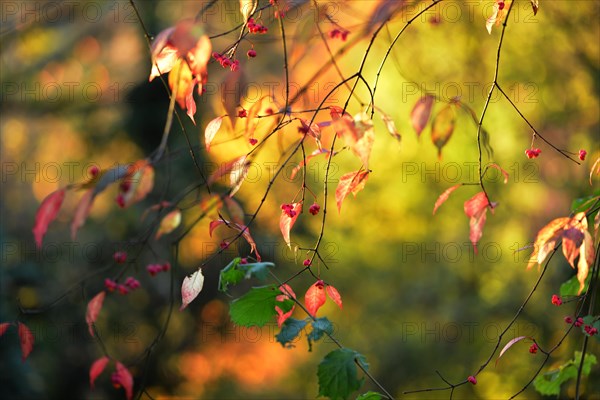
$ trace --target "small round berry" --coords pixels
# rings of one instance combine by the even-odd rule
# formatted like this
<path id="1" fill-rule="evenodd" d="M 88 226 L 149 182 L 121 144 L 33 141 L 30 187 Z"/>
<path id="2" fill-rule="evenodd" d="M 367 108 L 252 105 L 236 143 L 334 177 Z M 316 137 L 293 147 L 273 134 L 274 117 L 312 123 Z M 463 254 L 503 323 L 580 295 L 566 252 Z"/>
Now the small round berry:
<path id="1" fill-rule="evenodd" d="M 579 159 L 582 161 L 584 161 L 586 157 L 587 153 L 587 151 L 583 149 L 582 149 L 580 150 L 579 151 Z"/>
<path id="2" fill-rule="evenodd" d="M 555 294 L 553 295 L 552 296 L 551 301 L 553 305 L 558 306 L 562 305 L 563 301 L 562 301 L 561 297 Z"/>
<path id="3" fill-rule="evenodd" d="M 167 262 L 163 264 L 161 265 L 163 266 L 159 266 L 160 270 L 164 272 L 168 272 L 171 268 L 171 266 L 169 262 Z"/>
<path id="4" fill-rule="evenodd" d="M 258 142 L 259 141 L 255 138 L 250 138 L 249 141 L 249 143 L 253 146 L 257 144 Z"/>
<path id="5" fill-rule="evenodd" d="M 467 381 L 474 385 L 478 384 L 477 383 L 477 381 L 474 375 L 473 377 L 472 375 L 467 378 Z"/>
<path id="6" fill-rule="evenodd" d="M 503 10 L 505 6 L 505 2 L 503 1 L 499 1 L 498 4 L 498 8 L 499 10 Z"/>
<path id="7" fill-rule="evenodd" d="M 247 110 L 243 109 L 238 111 L 238 117 L 241 118 L 246 118 L 247 116 Z"/>
<path id="8" fill-rule="evenodd" d="M 529 353 L 534 354 L 536 354 L 538 349 L 538 347 L 536 343 L 535 343 L 531 345 L 529 349 Z"/>
<path id="9" fill-rule="evenodd" d="M 124 251 L 118 251 L 113 254 L 113 258 L 116 263 L 122 264 L 126 262 L 127 258 L 127 253 Z"/>
<path id="10" fill-rule="evenodd" d="M 120 183 L 119 187 L 122 192 L 127 192 L 130 190 L 131 186 L 131 181 L 127 180 L 125 180 Z"/>
<path id="11" fill-rule="evenodd" d="M 125 295 L 129 292 L 129 288 L 124 285 L 119 284 L 118 286 L 118 290 L 120 294 Z"/>
<path id="12" fill-rule="evenodd" d="M 255 50 L 254 49 L 250 49 L 249 51 L 248 49 L 247 55 L 249 58 L 253 58 L 256 57 L 257 54 Z"/>
<path id="13" fill-rule="evenodd" d="M 212 55 L 213 58 L 219 61 L 220 60 L 224 57 L 219 53 L 217 52 L 213 52 Z"/>
<path id="14" fill-rule="evenodd" d="M 239 68 L 239 59 L 238 61 L 237 59 L 233 61 L 230 67 L 230 70 L 233 72 L 237 71 Z"/>
<path id="15" fill-rule="evenodd" d="M 232 63 L 230 59 L 228 58 L 223 58 L 221 61 L 221 63 L 222 67 L 226 68 L 231 66 Z"/>
<path id="16" fill-rule="evenodd" d="M 125 203 L 125 199 L 123 195 L 122 194 L 118 194 L 115 200 L 119 207 L 121 208 L 125 208 L 126 204 Z"/>
<path id="17" fill-rule="evenodd" d="M 88 169 L 88 173 L 89 173 L 91 177 L 95 177 L 99 174 L 100 170 L 101 169 L 97 166 L 93 165 Z M 580 152 L 581 154 L 581 151 Z"/>
<path id="18" fill-rule="evenodd" d="M 584 323 L 583 318 L 579 317 L 574 323 L 575 327 L 581 327 Z"/>
<path id="19" fill-rule="evenodd" d="M 155 276 L 159 271 L 162 267 L 156 264 L 149 264 L 146 268 L 148 272 L 151 276 Z"/>
<path id="20" fill-rule="evenodd" d="M 106 278 L 104 282 L 105 287 L 109 292 L 113 292 L 116 288 L 117 287 L 117 283 L 111 279 L 107 278 Z"/>
<path id="21" fill-rule="evenodd" d="M 269 107 L 269 109 L 268 107 L 265 111 L 265 112 L 267 115 L 271 115 L 275 112 L 274 111 L 273 109 Z"/>
<path id="22" fill-rule="evenodd" d="M 309 211 L 312 215 L 316 215 L 318 214 L 320 210 L 320 207 L 316 202 L 310 206 Z"/>
<path id="23" fill-rule="evenodd" d="M 220 248 L 224 250 L 228 248 L 230 244 L 228 241 L 223 240 L 220 244 Z"/>
<path id="24" fill-rule="evenodd" d="M 347 37 L 349 33 L 349 31 L 345 31 L 341 33 L 341 37 L 342 41 L 346 41 L 347 39 Z"/>
<path id="25" fill-rule="evenodd" d="M 568 316 L 564 317 L 564 322 L 568 324 L 574 323 L 573 322 L 573 318 L 571 316 Z"/>
<path id="26" fill-rule="evenodd" d="M 247 258 L 241 258 L 239 264 L 244 265 L 244 264 L 248 264 L 248 262 Z"/>
<path id="27" fill-rule="evenodd" d="M 310 259 L 306 259 L 303 261 L 303 265 L 307 267 L 311 265 L 312 263 Z"/>

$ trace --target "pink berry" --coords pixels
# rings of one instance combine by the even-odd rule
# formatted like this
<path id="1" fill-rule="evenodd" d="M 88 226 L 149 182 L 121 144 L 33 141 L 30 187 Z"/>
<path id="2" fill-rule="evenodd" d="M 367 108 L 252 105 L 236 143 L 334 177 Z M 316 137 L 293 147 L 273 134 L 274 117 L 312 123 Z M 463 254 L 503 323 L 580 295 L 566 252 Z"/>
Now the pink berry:
<path id="1" fill-rule="evenodd" d="M 250 49 L 249 51 L 248 49 L 247 55 L 249 58 L 253 58 L 256 57 L 257 54 L 255 50 L 254 49 Z"/>
<path id="2" fill-rule="evenodd" d="M 129 292 L 129 289 L 124 285 L 119 284 L 118 286 L 118 290 L 120 294 L 125 295 Z"/>
<path id="3" fill-rule="evenodd" d="M 309 266 L 311 265 L 311 261 L 310 259 L 306 259 L 303 261 L 303 265 L 305 266 Z"/>
<path id="4" fill-rule="evenodd" d="M 538 349 L 537 343 L 536 345 L 535 343 L 530 346 L 529 351 L 532 354 L 536 354 Z"/>
<path id="5" fill-rule="evenodd" d="M 241 258 L 239 263 L 243 265 L 246 264 L 248 264 L 248 262 L 247 258 Z"/>
<path id="6" fill-rule="evenodd" d="M 563 302 L 562 301 L 561 297 L 555 294 L 553 295 L 552 296 L 551 301 L 553 305 L 558 306 L 562 305 Z"/>
<path id="7" fill-rule="evenodd" d="M 223 58 L 221 61 L 221 63 L 222 67 L 226 68 L 231 66 L 232 63 L 230 59 L 228 58 Z"/>
<path id="8" fill-rule="evenodd" d="M 230 244 L 230 243 L 224 240 L 219 244 L 221 245 L 219 245 L 222 250 L 223 248 L 223 250 L 228 248 Z"/>
<path id="9" fill-rule="evenodd" d="M 564 322 L 568 324 L 571 324 L 573 321 L 572 317 L 568 316 L 564 317 Z"/>
<path id="10" fill-rule="evenodd" d="M 105 287 L 109 292 L 113 292 L 116 289 L 117 285 L 114 281 L 108 278 L 106 278 L 104 282 Z"/>
<path id="11" fill-rule="evenodd" d="M 247 116 L 247 110 L 243 109 L 238 111 L 238 117 L 241 118 L 246 118 Z"/>
<path id="12" fill-rule="evenodd" d="M 257 144 L 258 142 L 259 141 L 255 138 L 250 138 L 249 141 L 249 143 L 253 146 Z"/>
<path id="13" fill-rule="evenodd" d="M 320 210 L 320 207 L 316 202 L 310 206 L 309 211 L 312 215 L 316 215 L 318 214 Z"/>
<path id="14" fill-rule="evenodd" d="M 269 109 L 268 107 L 265 111 L 265 113 L 268 115 L 272 115 L 274 113 L 273 109 L 269 107 Z"/>
<path id="15" fill-rule="evenodd" d="M 579 317 L 575 322 L 575 324 L 574 322 L 575 327 L 581 327 L 584 323 L 583 318 Z"/>
<path id="16" fill-rule="evenodd" d="M 127 258 L 127 253 L 123 251 L 118 251 L 113 254 L 113 258 L 116 263 L 122 264 L 126 262 Z"/>
<path id="17" fill-rule="evenodd" d="M 216 52 L 213 52 L 212 55 L 213 58 L 217 60 L 221 60 L 223 57 L 220 53 Z"/>
<path id="18" fill-rule="evenodd" d="M 499 1 L 498 4 L 498 8 L 499 10 L 503 10 L 505 6 L 505 2 L 503 1 Z"/>
<path id="19" fill-rule="evenodd" d="M 231 71 L 234 72 L 238 70 L 239 68 L 239 60 L 234 60 L 231 65 L 230 68 Z"/>
<path id="20" fill-rule="evenodd" d="M 100 171 L 99 167 L 95 166 L 91 166 L 88 170 L 88 172 L 92 177 L 96 177 L 99 173 Z"/>
<path id="21" fill-rule="evenodd" d="M 469 376 L 467 379 L 467 381 L 474 385 L 478 384 L 477 383 L 477 381 L 475 377 L 475 376 Z"/>
<path id="22" fill-rule="evenodd" d="M 168 272 L 171 268 L 171 266 L 169 262 L 164 263 L 162 266 L 159 266 L 161 271 L 166 272 Z"/>
<path id="23" fill-rule="evenodd" d="M 119 207 L 124 208 L 125 208 L 126 204 L 125 203 L 125 199 L 123 195 L 122 194 L 118 194 L 115 200 L 119 206 Z"/>
<path id="24" fill-rule="evenodd" d="M 587 151 L 582 149 L 580 150 L 579 151 L 579 159 L 582 161 L 584 161 L 586 157 L 587 153 Z"/>

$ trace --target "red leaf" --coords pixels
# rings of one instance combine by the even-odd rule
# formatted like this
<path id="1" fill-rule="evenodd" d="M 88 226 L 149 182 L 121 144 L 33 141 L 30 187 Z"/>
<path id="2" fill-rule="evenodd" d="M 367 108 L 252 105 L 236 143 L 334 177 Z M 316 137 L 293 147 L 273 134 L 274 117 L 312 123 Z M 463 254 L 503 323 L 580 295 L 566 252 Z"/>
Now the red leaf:
<path id="1" fill-rule="evenodd" d="M 6 323 L 0 323 L 0 337 L 2 337 L 5 333 L 12 323 L 8 322 L 4 322 Z"/>
<path id="2" fill-rule="evenodd" d="M 322 281 L 317 281 L 315 284 L 311 285 L 305 294 L 305 305 L 310 314 L 315 317 L 318 310 L 326 301 L 326 294 L 324 289 L 324 285 Z"/>
<path id="3" fill-rule="evenodd" d="M 360 191 L 364 188 L 369 175 L 369 171 L 362 171 L 358 170 L 360 171 L 351 172 L 344 175 L 340 178 L 338 185 L 336 189 L 336 200 L 339 213 L 341 210 L 342 203 L 349 193 L 351 193 L 355 196 Z"/>
<path id="4" fill-rule="evenodd" d="M 94 383 L 97 378 L 104 370 L 109 361 L 108 357 L 105 356 L 98 359 L 94 362 L 90 368 L 89 374 L 90 384 L 91 388 L 94 388 Z"/>
<path id="5" fill-rule="evenodd" d="M 237 165 L 243 160 L 247 157 L 244 155 L 228 162 L 220 165 L 220 167 L 208 178 L 207 185 L 211 185 L 225 175 L 230 173 L 233 167 Z"/>
<path id="6" fill-rule="evenodd" d="M 390 116 L 385 113 L 380 109 L 376 107 L 380 114 L 380 116 L 385 125 L 388 132 L 392 137 L 393 138 L 399 142 L 401 141 L 401 136 L 396 127 L 394 121 Z"/>
<path id="7" fill-rule="evenodd" d="M 89 214 L 95 197 L 95 193 L 94 189 L 89 189 L 81 198 L 77 207 L 75 213 L 73 220 L 71 224 L 71 236 L 72 240 L 75 240 L 78 229 L 84 224 Z"/>
<path id="8" fill-rule="evenodd" d="M 477 253 L 477 244 L 481 237 L 483 232 L 482 232 L 486 219 L 487 209 L 490 204 L 486 195 L 484 192 L 479 192 L 464 203 L 464 209 L 465 213 L 470 219 L 470 234 L 469 236 L 474 248 L 475 253 Z"/>
<path id="9" fill-rule="evenodd" d="M 159 239 L 163 234 L 168 234 L 174 230 L 180 225 L 181 221 L 181 212 L 179 209 L 175 209 L 167 214 L 161 221 L 159 228 L 156 233 L 155 239 Z"/>
<path id="10" fill-rule="evenodd" d="M 445 190 L 438 198 L 435 203 L 433 211 L 434 216 L 436 212 L 439 207 L 449 198 L 450 194 L 454 191 L 459 187 L 463 185 L 461 184 L 457 184 Z"/>
<path id="11" fill-rule="evenodd" d="M 442 149 L 450 139 L 453 133 L 456 119 L 456 115 L 453 104 L 449 104 L 441 110 L 439 112 L 434 118 L 432 122 L 431 133 L 431 140 L 438 149 L 438 156 L 441 160 Z"/>
<path id="12" fill-rule="evenodd" d="M 290 249 L 291 246 L 290 232 L 298 217 L 302 211 L 302 202 L 292 203 L 292 208 L 291 213 L 295 214 L 292 218 L 286 212 L 286 210 L 282 210 L 281 214 L 280 219 L 279 227 L 285 242 Z"/>
<path id="13" fill-rule="evenodd" d="M 500 171 L 502 174 L 504 178 L 504 184 L 507 184 L 508 182 L 509 176 L 508 172 L 501 168 L 501 167 L 494 163 L 493 163 L 489 165 L 488 164 L 488 168 L 494 168 Z"/>
<path id="14" fill-rule="evenodd" d="M 326 290 L 327 294 L 331 300 L 332 300 L 338 305 L 341 310 L 342 308 L 342 301 L 341 296 L 335 287 L 331 285 L 326 285 Z"/>
<path id="15" fill-rule="evenodd" d="M 244 225 L 244 220 L 245 214 L 243 209 L 239 203 L 234 199 L 230 197 L 224 197 L 223 201 L 231 220 L 235 223 L 239 225 Z"/>
<path id="16" fill-rule="evenodd" d="M 285 294 L 276 297 L 276 300 L 281 302 L 287 299 L 294 298 L 295 300 L 296 296 L 292 288 L 288 284 L 280 285 L 280 291 Z M 279 306 L 275 306 L 275 309 L 278 315 L 277 322 L 280 329 L 283 324 L 292 314 L 295 308 L 294 304 L 289 312 L 283 313 Z"/>
<path id="17" fill-rule="evenodd" d="M 102 291 L 96 295 L 92 300 L 90 300 L 87 306 L 86 317 L 86 322 L 88 325 L 89 332 L 92 337 L 94 336 L 93 326 L 100 312 L 106 295 L 105 291 Z"/>
<path id="18" fill-rule="evenodd" d="M 368 168 L 369 159 L 374 140 L 373 122 L 368 117 L 366 113 L 357 114 L 353 120 L 347 113 L 340 117 L 338 112 L 333 109 L 331 111 L 333 119 L 333 126 L 338 136 L 343 138 L 347 146 L 351 148 L 354 154 L 358 156 L 365 168 Z"/>
<path id="19" fill-rule="evenodd" d="M 64 199 L 66 191 L 66 189 L 62 188 L 48 195 L 42 202 L 36 214 L 35 223 L 33 228 L 33 232 L 38 249 L 42 244 L 42 240 L 47 230 L 48 226 L 56 217 L 60 209 Z"/>
<path id="20" fill-rule="evenodd" d="M 498 361 L 501 357 L 502 357 L 505 352 L 516 343 L 524 339 L 532 339 L 533 341 L 533 338 L 528 336 L 520 336 L 518 337 L 513 339 L 508 342 L 503 348 L 499 354 L 498 358 L 496 360 L 496 365 Z"/>
<path id="21" fill-rule="evenodd" d="M 435 97 L 431 95 L 425 95 L 418 100 L 415 104 L 411 112 L 411 121 L 412 125 L 416 132 L 419 138 L 428 121 L 430 117 L 432 108 L 434 103 Z"/>
<path id="22" fill-rule="evenodd" d="M 127 400 L 130 400 L 133 396 L 133 377 L 129 371 L 124 365 L 117 361 L 116 364 L 116 379 L 119 384 L 125 389 L 126 395 Z"/>
<path id="23" fill-rule="evenodd" d="M 314 151 L 298 164 L 292 171 L 290 177 L 293 180 L 297 174 L 302 168 L 302 167 L 310 161 L 310 159 L 322 154 L 329 154 L 329 151 L 321 148 Z"/>
<path id="24" fill-rule="evenodd" d="M 123 195 L 124 208 L 144 199 L 153 188 L 154 182 L 154 169 L 147 159 L 139 160 L 130 166 L 129 166 L 127 174 L 124 181 L 128 183 L 129 188 Z"/>
<path id="25" fill-rule="evenodd" d="M 28 356 L 31 352 L 33 348 L 34 342 L 34 337 L 32 333 L 26 325 L 18 321 L 18 335 L 20 340 L 20 344 L 22 355 L 22 361 L 25 361 Z"/>
<path id="26" fill-rule="evenodd" d="M 210 121 L 206 127 L 204 136 L 206 151 L 209 152 L 210 150 L 210 146 L 213 140 L 220 128 L 224 117 L 220 116 Z"/>
<path id="27" fill-rule="evenodd" d="M 230 175 L 230 180 L 231 190 L 229 196 L 233 197 L 235 193 L 239 190 L 247 174 L 250 165 L 250 161 L 246 162 L 246 156 L 244 156 L 239 159 L 232 165 L 232 169 Z"/>
<path id="28" fill-rule="evenodd" d="M 320 126 L 316 123 L 312 123 L 309 128 L 309 123 L 310 121 L 305 119 L 301 119 L 300 121 L 304 132 L 315 139 L 318 149 L 319 150 L 323 149 L 322 148 L 321 141 L 320 142 L 321 137 L 321 133 Z"/>
<path id="29" fill-rule="evenodd" d="M 242 232 L 242 236 L 246 239 L 251 248 L 251 252 L 255 253 L 257 261 L 261 262 L 261 257 L 258 252 L 256 244 L 250 233 L 250 231 L 248 227 L 244 225 L 235 223 L 221 219 L 219 220 L 215 220 L 210 222 L 209 227 L 209 233 L 211 237 L 214 230 L 219 226 L 224 224 L 225 225 L 232 229 Z"/>
<path id="30" fill-rule="evenodd" d="M 190 276 L 186 276 L 183 281 L 181 289 L 182 300 L 182 304 L 180 308 L 180 311 L 186 308 L 198 295 L 201 291 L 203 287 L 204 279 L 201 269 L 199 269 Z"/>

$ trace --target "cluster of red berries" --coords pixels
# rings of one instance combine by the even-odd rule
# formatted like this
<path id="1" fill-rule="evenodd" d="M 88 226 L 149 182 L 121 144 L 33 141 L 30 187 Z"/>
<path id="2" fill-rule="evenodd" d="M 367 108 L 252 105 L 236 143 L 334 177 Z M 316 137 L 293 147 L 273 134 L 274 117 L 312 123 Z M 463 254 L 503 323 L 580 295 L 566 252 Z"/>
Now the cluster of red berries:
<path id="1" fill-rule="evenodd" d="M 141 286 L 140 282 L 136 279 L 132 277 L 128 277 L 123 284 L 117 284 L 113 279 L 106 278 L 104 282 L 105 288 L 110 292 L 117 290 L 120 294 L 125 295 Z"/>
<path id="2" fill-rule="evenodd" d="M 163 264 L 148 264 L 146 268 L 148 272 L 151 276 L 156 276 L 158 273 L 163 272 L 168 272 L 171 268 L 171 264 L 167 262 Z"/>
<path id="3" fill-rule="evenodd" d="M 541 153 L 541 150 L 538 148 L 534 148 L 536 149 L 527 149 L 525 152 L 525 153 L 529 159 L 537 158 Z"/>
<path id="4" fill-rule="evenodd" d="M 282 203 L 281 208 L 290 218 L 294 218 L 297 214 L 297 212 L 293 210 L 294 206 L 291 204 L 283 204 Z"/>
<path id="5" fill-rule="evenodd" d="M 255 34 L 263 34 L 267 33 L 268 29 L 266 26 L 260 24 L 255 22 L 254 18 L 250 18 L 247 25 L 249 32 Z"/>
<path id="6" fill-rule="evenodd" d="M 582 149 L 580 150 L 579 151 L 579 159 L 582 161 L 584 161 L 586 157 L 587 153 L 587 151 Z"/>
<path id="7" fill-rule="evenodd" d="M 318 214 L 320 210 L 320 206 L 315 202 L 310 206 L 309 211 L 312 215 L 316 215 Z"/>
<path id="8" fill-rule="evenodd" d="M 551 301 L 553 305 L 558 306 L 562 305 L 563 302 L 561 297 L 555 294 L 553 295 L 552 296 Z"/>
<path id="9" fill-rule="evenodd" d="M 239 60 L 233 60 L 230 58 L 224 55 L 217 52 L 213 52 L 212 57 L 219 62 L 222 67 L 225 68 L 230 68 L 231 71 L 237 71 L 239 68 Z"/>
<path id="10" fill-rule="evenodd" d="M 505 6 L 505 2 L 503 1 L 498 1 L 498 8 L 499 10 L 503 10 Z"/>
<path id="11" fill-rule="evenodd" d="M 584 325 L 584 320 L 580 317 L 576 319 L 573 323 L 573 318 L 570 316 L 566 316 L 564 319 L 565 323 L 569 324 L 573 324 L 576 327 L 580 327 Z M 597 334 L 598 334 L 598 329 L 591 325 L 585 325 L 584 330 L 588 335 L 593 336 Z"/>
<path id="12" fill-rule="evenodd" d="M 121 264 L 125 263 L 127 259 L 127 253 L 124 251 L 118 251 L 113 254 L 113 258 L 116 263 Z"/>
<path id="13" fill-rule="evenodd" d="M 130 190 L 132 185 L 131 184 L 131 178 L 126 178 L 120 183 L 119 188 L 120 193 L 117 196 L 116 201 L 119 206 L 119 207 L 123 208 L 126 206 L 125 201 L 125 196 Z"/>
<path id="14" fill-rule="evenodd" d="M 534 344 L 531 345 L 529 349 L 529 353 L 534 354 L 536 354 L 538 350 L 538 345 L 534 343 Z"/>
<path id="15" fill-rule="evenodd" d="M 346 41 L 347 39 L 348 34 L 350 33 L 348 30 L 338 29 L 337 28 L 332 30 L 329 33 L 329 37 L 332 39 L 339 38 L 343 41 Z"/>

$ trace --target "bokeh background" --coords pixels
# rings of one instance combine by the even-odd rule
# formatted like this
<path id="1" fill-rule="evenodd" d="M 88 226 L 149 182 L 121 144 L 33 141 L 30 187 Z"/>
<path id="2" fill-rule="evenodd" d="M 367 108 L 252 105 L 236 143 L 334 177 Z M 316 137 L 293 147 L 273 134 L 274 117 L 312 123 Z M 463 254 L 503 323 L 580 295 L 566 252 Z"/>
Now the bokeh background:
<path id="1" fill-rule="evenodd" d="M 123 1 L 1 2 L 1 113 L 2 199 L 0 235 L 2 248 L 0 321 L 23 321 L 33 330 L 37 340 L 30 358 L 22 364 L 14 327 L 1 339 L 0 390 L 5 398 L 123 398 L 122 390 L 113 389 L 106 371 L 90 390 L 87 369 L 103 353 L 99 344 L 89 336 L 84 318 L 87 301 L 123 268 L 141 281 L 143 288 L 126 296 L 108 295 L 98 325 L 107 351 L 128 365 L 152 398 L 315 398 L 318 361 L 335 346 L 325 339 L 308 352 L 304 336 L 289 350 L 275 341 L 276 323 L 260 329 L 234 327 L 228 320 L 228 296 L 217 292 L 218 272 L 234 257 L 248 255 L 246 243 L 234 245 L 204 266 L 205 290 L 183 313 L 178 311 L 180 282 L 216 251 L 224 236 L 209 237 L 208 217 L 192 228 L 175 251 L 169 243 L 193 222 L 207 198 L 180 127 L 174 124 L 167 157 L 156 165 L 155 190 L 142 202 L 123 211 L 115 203 L 117 188 L 110 188 L 96 199 L 91 215 L 74 241 L 68 229 L 81 192 L 70 192 L 41 249 L 36 249 L 31 231 L 37 207 L 46 195 L 62 186 L 87 180 L 92 164 L 104 169 L 141 160 L 159 145 L 169 102 L 160 79 L 149 83 L 150 57 L 143 30 L 130 3 Z M 473 255 L 463 203 L 477 192 L 475 187 L 462 187 L 432 216 L 433 205 L 438 195 L 453 184 L 475 182 L 477 154 L 476 127 L 466 114 L 459 114 L 456 129 L 439 160 L 427 127 L 419 140 L 410 125 L 410 110 L 424 91 L 439 97 L 434 113 L 455 96 L 480 114 L 493 77 L 500 28 L 488 35 L 484 26 L 493 1 L 446 1 L 415 20 L 396 44 L 380 77 L 375 104 L 392 117 L 402 136 L 400 144 L 389 136 L 376 114 L 370 181 L 356 197 L 349 196 L 338 214 L 331 194 L 338 177 L 361 166 L 348 150 L 333 158 L 329 203 L 322 253 L 329 270 L 318 264 L 322 277 L 337 287 L 345 303 L 341 312 L 330 300 L 319 312 L 334 322 L 336 338 L 367 357 L 372 373 L 396 396 L 407 390 L 444 386 L 435 371 L 454 383 L 475 372 L 494 348 L 499 333 L 514 315 L 540 273 L 526 268 L 529 250 L 515 252 L 531 243 L 537 231 L 552 219 L 569 215 L 572 200 L 599 189 L 588 184 L 589 168 L 599 154 L 599 1 L 542 1 L 535 17 L 528 1 L 517 1 L 506 32 L 498 80 L 522 113 L 552 144 L 574 154 L 586 148 L 589 157 L 579 166 L 536 139 L 542 156 L 530 161 L 523 152 L 531 146 L 532 132 L 506 100 L 494 95 L 484 123 L 495 153 L 491 159 L 511 174 L 507 185 L 493 169 L 486 188 L 499 206 L 487 220 L 478 255 Z M 341 79 L 356 72 L 370 37 L 365 31 L 381 1 L 319 1 L 321 15 L 308 2 L 288 12 L 285 21 L 291 95 L 307 84 L 308 92 L 292 107 L 292 111 L 315 108 Z M 245 107 L 270 94 L 274 110 L 286 103 L 281 34 L 271 8 L 260 18 L 270 32 L 243 39 L 237 53 L 247 88 L 240 104 Z M 206 94 L 197 98 L 196 126 L 180 112 L 193 149 L 205 174 L 252 148 L 242 136 L 244 120 L 232 127 L 226 120 L 209 155 L 203 148 L 203 131 L 209 121 L 224 112 L 221 89 L 230 72 L 211 61 Z M 276 263 L 275 273 L 284 280 L 300 269 L 306 253 L 287 249 L 278 230 L 279 204 L 293 201 L 302 181 L 289 175 L 299 155 L 274 184 L 251 229 L 264 259 Z M 543 282 L 507 337 L 532 335 L 543 345 L 552 346 L 565 331 L 564 316 L 574 313 L 573 302 L 556 308 L 549 299 L 574 272 L 562 257 L 555 257 Z M 478 376 L 478 386 L 460 388 L 454 398 L 505 398 L 521 389 L 537 370 L 541 357 L 530 355 L 522 342 Z M 298 137 L 297 122 L 273 136 L 262 149 L 236 197 L 248 215 L 257 209 L 283 153 Z M 194 17 L 208 1 L 136 1 L 146 28 L 152 36 L 183 18 Z M 232 32 L 212 39 L 214 51 L 223 51 L 238 38 L 241 19 L 238 1 L 219 1 L 200 18 L 208 36 Z M 184 227 L 158 241 L 138 242 L 157 223 L 154 215 L 141 221 L 143 210 L 155 203 L 178 198 L 184 211 Z M 362 73 L 370 85 L 392 38 L 422 6 L 421 2 L 404 2 L 408 7 L 381 31 Z M 292 231 L 293 244 L 306 248 L 315 244 L 321 219 L 304 213 Z M 307 169 L 306 183 L 322 206 L 326 161 L 315 157 Z M 549 368 L 565 362 L 581 347 L 582 335 L 574 332 L 550 360 Z M 328 39 L 329 51 L 323 44 L 316 21 L 325 35 L 337 26 L 322 16 L 325 11 L 349 33 L 348 40 Z M 600 374 L 597 366 L 583 384 L 587 398 L 600 398 Z M 370 98 L 360 83 L 347 109 L 357 114 Z M 332 68 L 312 82 L 310 78 L 341 46 L 348 46 Z M 171 261 L 174 274 L 147 275 L 146 264 Z M 175 303 L 166 332 L 147 358 L 146 350 L 161 330 L 172 307 L 170 287 L 174 287 Z M 349 92 L 344 86 L 330 95 L 325 105 L 344 105 Z M 112 263 L 112 254 L 121 249 L 131 254 L 126 267 Z M 304 275 L 291 284 L 300 296 L 313 281 Z M 447 398 L 448 392 L 431 392 L 406 398 Z M 258 125 L 257 138 L 263 140 L 270 125 L 267 118 Z M 235 287 L 229 295 L 238 297 L 257 281 Z M 41 311 L 33 315 L 19 314 L 19 305 Z M 331 128 L 322 132 L 325 146 L 332 142 Z M 564 386 L 564 398 L 575 395 L 572 383 Z M 380 10 L 396 9 L 403 2 L 387 2 Z M 541 398 L 531 387 L 521 398 Z M 244 55 L 252 46 L 258 53 L 254 60 Z M 598 355 L 598 341 L 592 340 L 588 349 Z M 329 113 L 323 111 L 315 120 L 326 121 Z M 376 388 L 368 380 L 362 391 Z"/>

